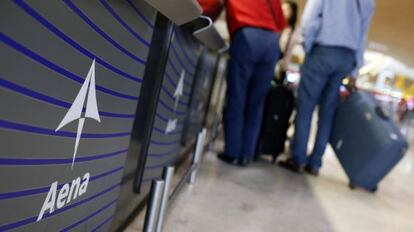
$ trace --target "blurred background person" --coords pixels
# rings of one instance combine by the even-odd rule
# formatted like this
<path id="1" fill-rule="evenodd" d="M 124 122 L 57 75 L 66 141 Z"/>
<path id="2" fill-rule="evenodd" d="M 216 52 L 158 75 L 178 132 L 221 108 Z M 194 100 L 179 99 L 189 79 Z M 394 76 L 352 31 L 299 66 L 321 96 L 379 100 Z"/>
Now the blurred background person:
<path id="1" fill-rule="evenodd" d="M 286 72 L 289 68 L 289 64 L 291 61 L 293 49 L 296 46 L 301 43 L 300 35 L 300 31 L 296 27 L 298 16 L 298 6 L 296 2 L 291 0 L 284 0 L 282 6 L 283 14 L 287 23 L 287 27 L 282 31 L 280 39 L 280 46 L 282 53 L 283 51 L 283 56 L 279 63 L 277 67 L 276 75 L 278 80 L 282 82 L 286 79 Z"/>

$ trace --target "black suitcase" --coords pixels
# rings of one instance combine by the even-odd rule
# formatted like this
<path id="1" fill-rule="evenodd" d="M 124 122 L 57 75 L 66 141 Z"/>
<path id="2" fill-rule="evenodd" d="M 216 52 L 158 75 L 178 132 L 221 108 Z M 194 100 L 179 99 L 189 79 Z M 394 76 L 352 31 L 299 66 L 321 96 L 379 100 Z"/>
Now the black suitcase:
<path id="1" fill-rule="evenodd" d="M 290 118 L 294 108 L 295 100 L 294 94 L 289 88 L 282 84 L 278 84 L 273 86 L 266 99 L 265 107 L 262 120 L 262 125 L 260 134 L 256 149 L 256 160 L 263 154 L 273 156 L 273 162 L 275 162 L 278 155 L 284 151 L 285 147 L 285 142 L 287 138 L 287 131 L 290 125 Z"/>
<path id="2" fill-rule="evenodd" d="M 400 161 L 408 147 L 405 137 L 401 134 L 400 129 L 392 119 L 385 114 L 374 98 L 369 92 L 359 91 L 352 94 L 338 107 L 331 137 L 331 144 L 341 164 L 350 180 L 350 186 L 352 189 L 356 187 L 362 187 L 372 192 L 376 192 L 379 181 L 388 174 L 391 169 Z"/>

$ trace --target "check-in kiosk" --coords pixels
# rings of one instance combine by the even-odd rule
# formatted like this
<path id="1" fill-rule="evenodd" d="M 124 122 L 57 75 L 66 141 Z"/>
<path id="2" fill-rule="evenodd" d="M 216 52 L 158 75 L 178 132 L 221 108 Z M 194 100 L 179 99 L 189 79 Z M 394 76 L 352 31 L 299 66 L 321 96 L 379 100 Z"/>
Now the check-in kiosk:
<path id="1" fill-rule="evenodd" d="M 204 121 L 198 116 L 190 116 L 201 100 L 204 104 L 200 112 L 204 115 L 208 108 L 208 96 L 196 96 L 196 88 L 203 88 L 203 94 L 212 91 L 218 49 L 223 48 L 224 44 L 213 29 L 205 30 L 195 22 L 209 20 L 201 17 L 201 9 L 194 0 L 177 0 L 173 1 L 111 0 L 88 1 L 76 0 L 51 1 L 31 0 L 0 1 L 0 121 L 0 231 L 110 231 L 120 229 L 131 216 L 144 205 L 148 196 L 151 181 L 161 177 L 163 166 L 175 166 L 188 156 L 183 153 L 192 149 L 195 135 Z M 185 130 L 186 134 L 185 145 L 181 143 Z"/>

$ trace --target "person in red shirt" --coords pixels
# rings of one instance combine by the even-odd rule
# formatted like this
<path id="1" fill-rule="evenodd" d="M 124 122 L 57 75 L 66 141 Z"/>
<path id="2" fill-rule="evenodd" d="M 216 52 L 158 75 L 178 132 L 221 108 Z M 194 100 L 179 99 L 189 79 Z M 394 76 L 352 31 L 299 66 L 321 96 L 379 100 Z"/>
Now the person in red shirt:
<path id="1" fill-rule="evenodd" d="M 231 36 L 232 37 L 238 29 L 245 27 L 254 27 L 261 28 L 280 33 L 287 25 L 283 13 L 280 0 L 198 0 L 203 9 L 203 14 L 208 16 L 214 20 L 219 16 L 224 6 L 226 6 L 226 16 L 228 28 Z"/>
<path id="2" fill-rule="evenodd" d="M 247 166 L 253 157 L 260 130 L 261 121 L 265 98 L 271 86 L 271 81 L 274 76 L 274 68 L 281 55 L 279 44 L 280 32 L 285 28 L 286 24 L 281 7 L 281 0 L 199 0 L 204 10 L 204 14 L 214 17 L 218 16 L 220 12 L 220 4 L 224 4 L 226 8 L 227 22 L 231 38 L 230 55 L 227 73 L 227 102 L 223 117 L 225 138 L 225 148 L 224 153 L 219 154 L 218 158 L 228 163 L 237 163 L 242 166 Z"/>

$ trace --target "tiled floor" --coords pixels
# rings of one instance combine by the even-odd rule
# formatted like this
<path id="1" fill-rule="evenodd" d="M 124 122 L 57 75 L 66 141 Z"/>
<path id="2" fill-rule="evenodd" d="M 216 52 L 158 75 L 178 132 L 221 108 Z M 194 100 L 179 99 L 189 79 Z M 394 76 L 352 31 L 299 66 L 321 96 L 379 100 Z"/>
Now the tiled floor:
<path id="1" fill-rule="evenodd" d="M 265 161 L 254 163 L 247 168 L 242 168 L 228 165 L 218 161 L 214 153 L 206 153 L 195 185 L 185 187 L 170 209 L 164 227 L 164 232 L 218 232 L 225 231 L 248 232 L 274 231 L 289 232 L 317 232 L 326 231 L 349 232 L 367 232 L 371 231 L 380 232 L 414 232 L 414 139 L 410 138 L 412 145 L 406 156 L 388 176 L 380 183 L 378 193 L 373 194 L 359 190 L 352 191 L 348 187 L 348 181 L 332 150 L 328 149 L 324 159 L 324 166 L 318 178 L 293 174 Z M 142 215 L 129 227 L 128 231 L 140 231 L 142 222 Z"/>

